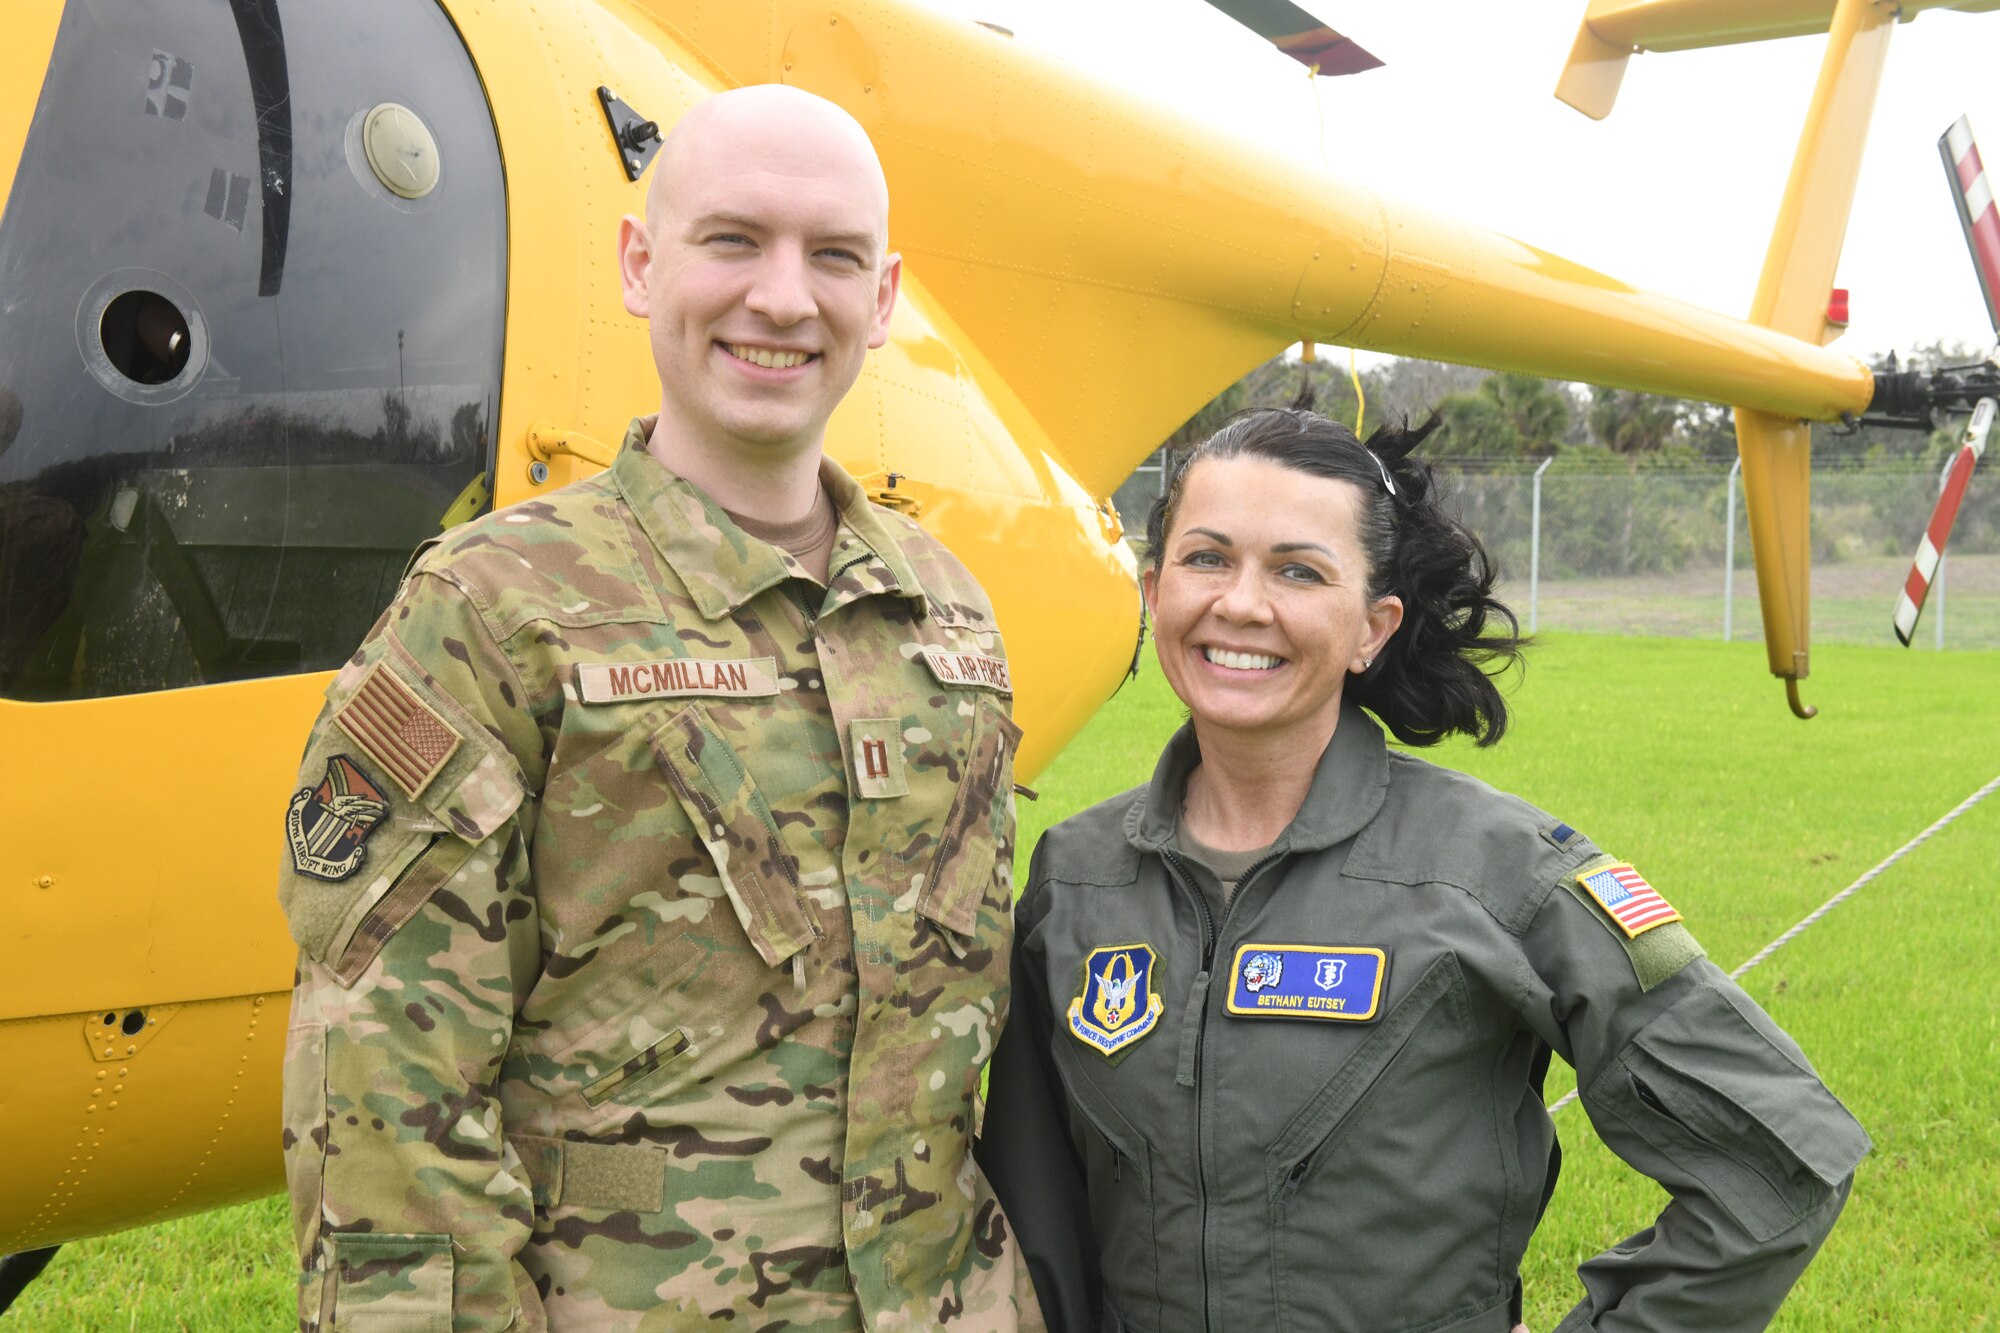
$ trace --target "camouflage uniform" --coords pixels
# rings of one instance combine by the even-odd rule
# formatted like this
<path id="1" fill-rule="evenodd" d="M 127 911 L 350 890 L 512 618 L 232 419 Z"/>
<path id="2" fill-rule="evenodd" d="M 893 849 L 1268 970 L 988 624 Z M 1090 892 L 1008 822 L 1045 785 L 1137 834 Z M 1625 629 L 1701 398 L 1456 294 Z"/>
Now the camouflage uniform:
<path id="1" fill-rule="evenodd" d="M 386 614 L 331 687 L 290 806 L 281 896 L 301 952 L 287 1057 L 285 1150 L 299 1251 L 301 1328 L 756 1328 L 809 1330 L 1041 1327 L 1006 1221 L 969 1153 L 976 1085 L 1007 1013 L 1015 743 L 1003 650 L 988 601 L 958 561 L 911 522 L 877 507 L 830 461 L 822 473 L 843 516 L 825 589 L 646 454 L 638 422 L 613 469 L 456 530 L 420 558 Z"/>

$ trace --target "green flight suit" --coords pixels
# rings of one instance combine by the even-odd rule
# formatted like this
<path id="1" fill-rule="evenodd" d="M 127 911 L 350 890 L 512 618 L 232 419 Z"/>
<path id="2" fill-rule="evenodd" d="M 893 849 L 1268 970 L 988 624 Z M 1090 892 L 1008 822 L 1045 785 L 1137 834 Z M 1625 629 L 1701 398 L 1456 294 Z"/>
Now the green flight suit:
<path id="1" fill-rule="evenodd" d="M 1007 1224 L 969 1153 L 976 1087 L 1008 1009 L 1014 727 L 1003 649 L 989 603 L 959 562 L 909 520 L 879 508 L 830 460 L 821 472 L 842 516 L 825 587 L 785 553 L 746 536 L 704 496 L 647 455 L 637 423 L 611 470 L 454 530 L 421 556 L 387 612 L 331 686 L 288 809 L 281 897 L 301 951 L 285 1071 L 285 1151 L 300 1255 L 300 1328 L 994 1330 L 1041 1326 Z"/>
<path id="2" fill-rule="evenodd" d="M 1170 742 L 1151 784 L 1076 815 L 1043 837 L 1016 917 L 1015 1015 L 995 1058 L 982 1162 L 1021 1236 L 1051 1329 L 1235 1333 L 1506 1333 L 1521 1259 L 1552 1184 L 1554 1129 L 1539 1086 L 1551 1049 L 1577 1068 L 1583 1107 L 1609 1147 L 1672 1194 L 1657 1223 L 1581 1266 L 1585 1294 L 1560 1329 L 1727 1332 L 1762 1328 L 1830 1229 L 1870 1141 L 1786 1035 L 1705 957 L 1665 900 L 1572 829 L 1469 777 L 1387 749 L 1374 721 L 1346 707 L 1296 820 L 1216 917 L 1175 841 L 1175 818 L 1198 751 L 1189 728 Z"/>

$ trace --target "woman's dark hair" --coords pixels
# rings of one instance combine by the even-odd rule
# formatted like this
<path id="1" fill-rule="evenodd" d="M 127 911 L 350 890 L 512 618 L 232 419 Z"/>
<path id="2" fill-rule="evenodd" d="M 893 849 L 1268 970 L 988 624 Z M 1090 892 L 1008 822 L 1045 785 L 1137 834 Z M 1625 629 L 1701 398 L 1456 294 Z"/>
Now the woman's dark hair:
<path id="1" fill-rule="evenodd" d="M 1441 506 L 1433 468 L 1412 453 L 1440 423 L 1436 412 L 1414 429 L 1404 422 L 1379 426 L 1363 444 L 1349 428 L 1303 407 L 1251 409 L 1237 414 L 1180 460 L 1147 520 L 1148 563 L 1155 571 L 1191 470 L 1206 459 L 1263 458 L 1300 473 L 1352 483 L 1361 495 L 1358 536 L 1369 566 L 1368 599 L 1398 595 L 1405 607 L 1402 623 L 1367 670 L 1347 682 L 1345 695 L 1374 713 L 1399 741 L 1425 747 L 1461 731 L 1483 746 L 1499 741 L 1507 726 L 1507 707 L 1493 678 L 1521 660 L 1524 643 L 1515 614 L 1493 596 L 1495 571 L 1480 540 Z"/>

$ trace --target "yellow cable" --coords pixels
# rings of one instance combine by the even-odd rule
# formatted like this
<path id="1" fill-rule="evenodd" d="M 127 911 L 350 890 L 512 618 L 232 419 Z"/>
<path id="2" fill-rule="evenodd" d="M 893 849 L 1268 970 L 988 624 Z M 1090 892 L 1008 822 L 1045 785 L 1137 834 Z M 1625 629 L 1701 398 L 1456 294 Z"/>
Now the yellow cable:
<path id="1" fill-rule="evenodd" d="M 1349 353 L 1351 381 L 1357 396 L 1357 414 L 1354 429 L 1357 437 L 1361 436 L 1365 411 L 1365 395 L 1356 365 L 1355 349 L 1350 346 Z"/>

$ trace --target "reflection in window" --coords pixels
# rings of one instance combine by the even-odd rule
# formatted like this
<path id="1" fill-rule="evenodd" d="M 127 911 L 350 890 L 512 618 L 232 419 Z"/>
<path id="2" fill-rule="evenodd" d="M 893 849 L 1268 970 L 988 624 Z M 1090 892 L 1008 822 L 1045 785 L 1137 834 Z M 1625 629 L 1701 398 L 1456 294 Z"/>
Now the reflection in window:
<path id="1" fill-rule="evenodd" d="M 498 396 L 504 302 L 505 204 L 496 140 L 477 75 L 447 18 L 431 3 L 355 0 L 337 7 L 286 0 L 164 0 L 143 6 L 68 5 L 0 230 L 0 696 L 33 700 L 88 698 L 335 667 L 388 602 L 413 546 L 483 504 Z M 397 102 L 435 141 L 437 185 L 413 200 L 382 185 L 360 135 L 370 110 Z"/>

